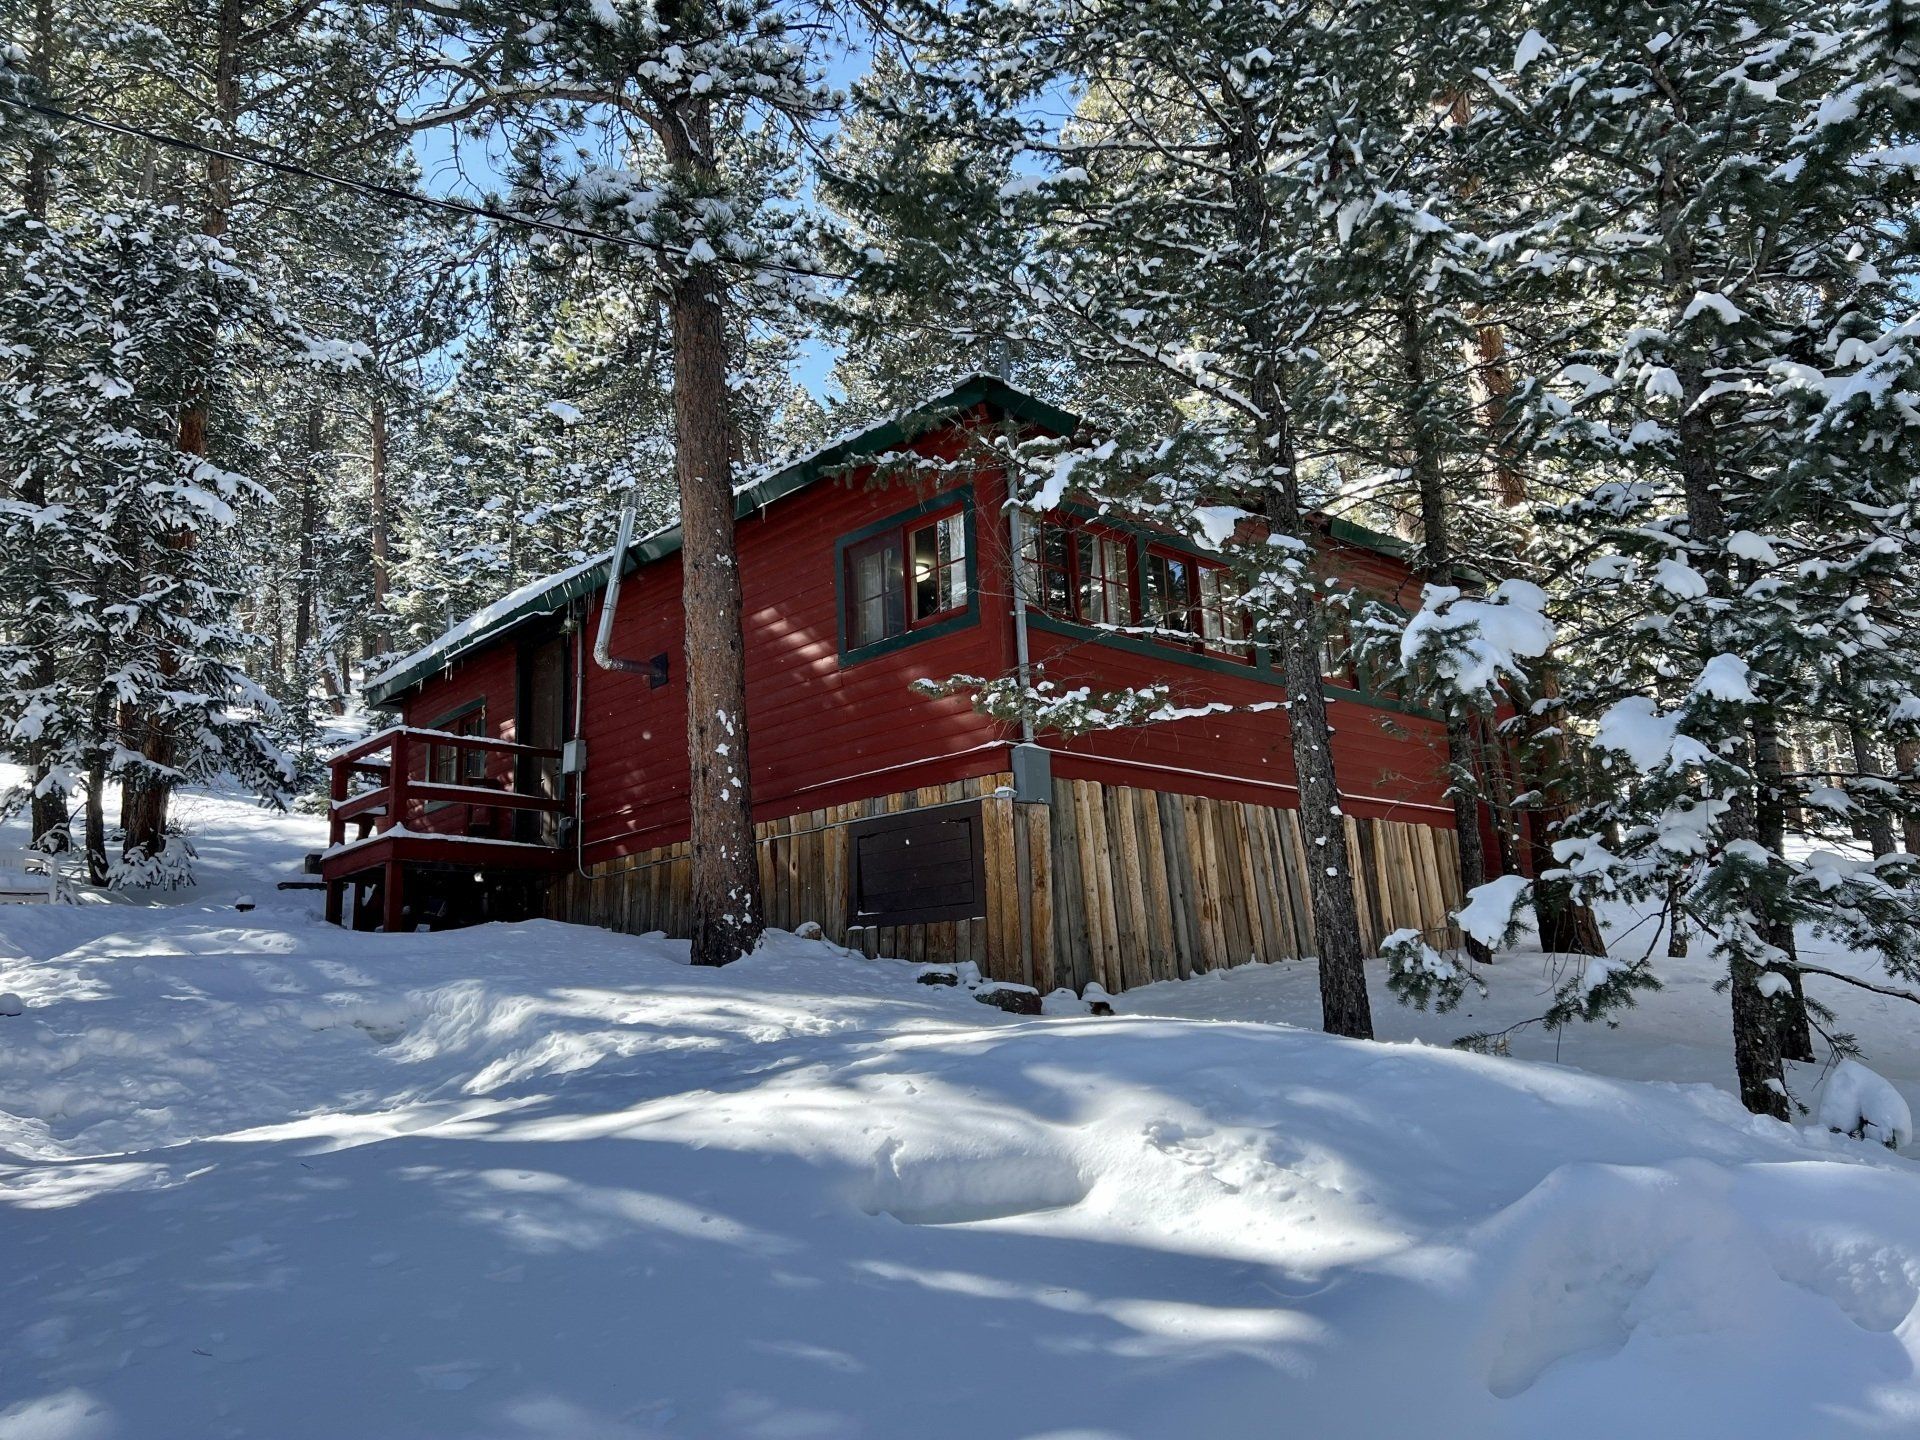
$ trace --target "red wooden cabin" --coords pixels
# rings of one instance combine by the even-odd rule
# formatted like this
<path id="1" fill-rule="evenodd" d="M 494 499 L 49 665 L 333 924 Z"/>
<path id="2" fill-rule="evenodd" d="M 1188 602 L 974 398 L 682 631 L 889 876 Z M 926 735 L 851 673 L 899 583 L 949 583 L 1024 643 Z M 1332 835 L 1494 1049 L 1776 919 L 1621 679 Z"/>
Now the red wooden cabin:
<path id="1" fill-rule="evenodd" d="M 855 435 L 741 489 L 738 533 L 748 641 L 747 733 L 768 921 L 782 927 L 815 920 L 831 939 L 877 954 L 978 963 L 989 977 L 1038 985 L 1123 986 L 1240 962 L 1312 953 L 1287 725 L 1276 667 L 1219 594 L 1217 561 L 1165 537 L 1063 513 L 1017 523 L 1003 505 L 1005 479 L 976 443 L 979 427 L 1006 424 L 1070 434 L 1075 419 L 994 379 L 972 379 L 908 417 Z M 679 533 L 668 529 L 629 548 L 610 647 L 638 670 L 602 669 L 591 655 L 609 575 L 607 557 L 515 592 L 372 681 L 369 701 L 397 713 L 397 726 L 334 761 L 334 842 L 321 861 L 336 921 L 354 892 L 354 924 L 394 929 L 488 914 L 538 913 L 635 931 L 686 932 L 687 767 Z M 1408 924 L 1442 935 L 1459 896 L 1441 725 L 1330 661 L 1338 771 L 1363 919 L 1372 939 Z M 1229 701 L 1230 712 L 1072 739 L 1022 735 L 956 699 L 917 694 L 915 679 L 1013 673 L 1024 649 L 1035 678 L 1105 689 L 1164 682 L 1181 704 Z M 1332 522 L 1325 561 L 1361 585 L 1410 605 L 1419 591 L 1398 542 Z M 938 482 L 885 482 L 873 461 L 907 450 L 946 462 Z M 1113 633 L 1149 611 L 1192 634 L 1177 644 Z"/>

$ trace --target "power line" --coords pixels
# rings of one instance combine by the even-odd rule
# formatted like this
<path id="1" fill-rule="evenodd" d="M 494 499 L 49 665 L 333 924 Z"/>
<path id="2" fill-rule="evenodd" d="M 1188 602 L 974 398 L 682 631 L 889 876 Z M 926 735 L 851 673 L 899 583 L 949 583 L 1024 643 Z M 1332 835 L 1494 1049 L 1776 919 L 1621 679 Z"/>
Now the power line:
<path id="1" fill-rule="evenodd" d="M 0 103 L 62 122 L 86 126 L 128 138 L 145 140 L 170 148 L 312 180 L 369 196 L 592 242 L 619 246 L 649 254 L 668 254 L 687 260 L 691 252 L 681 247 L 595 231 L 581 226 L 514 213 L 488 206 L 428 195 L 408 189 L 315 170 L 293 162 L 232 151 L 129 124 L 33 102 L 0 98 Z M 814 279 L 847 279 L 829 272 L 765 260 L 754 267 Z"/>

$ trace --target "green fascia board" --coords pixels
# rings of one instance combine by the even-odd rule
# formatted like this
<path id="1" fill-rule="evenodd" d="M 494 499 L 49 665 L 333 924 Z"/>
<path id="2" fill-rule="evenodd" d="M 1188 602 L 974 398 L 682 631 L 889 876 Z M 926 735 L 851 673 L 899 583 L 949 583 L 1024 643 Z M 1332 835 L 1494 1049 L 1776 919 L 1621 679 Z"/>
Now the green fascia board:
<path id="1" fill-rule="evenodd" d="M 1334 540 L 1400 560 L 1409 560 L 1416 548 L 1406 541 L 1337 517 L 1329 517 L 1329 536 Z"/>
<path id="2" fill-rule="evenodd" d="M 1079 427 L 1078 417 L 989 375 L 975 375 L 905 414 L 844 438 L 736 490 L 735 519 L 743 519 L 835 472 L 911 442 L 957 414 L 982 405 L 1003 418 L 1023 422 L 1052 435 L 1070 435 Z M 448 668 L 454 661 L 530 620 L 550 615 L 579 599 L 606 588 L 610 557 L 564 575 L 445 648 L 428 647 L 403 669 L 388 672 L 365 688 L 366 703 L 377 708 L 391 707 L 408 690 Z M 682 529 L 676 525 L 630 544 L 623 573 L 627 574 L 679 551 L 682 543 Z"/>

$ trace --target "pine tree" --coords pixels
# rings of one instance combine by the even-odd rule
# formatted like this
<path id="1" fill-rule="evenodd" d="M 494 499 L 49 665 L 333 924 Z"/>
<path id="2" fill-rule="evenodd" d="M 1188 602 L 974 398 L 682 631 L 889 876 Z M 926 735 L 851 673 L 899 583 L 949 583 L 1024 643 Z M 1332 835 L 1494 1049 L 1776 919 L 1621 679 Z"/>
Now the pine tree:
<path id="1" fill-rule="evenodd" d="M 244 512 L 265 496 L 249 479 L 177 452 L 171 422 L 189 389 L 214 366 L 200 346 L 210 315 L 253 311 L 258 298 L 228 251 L 169 207 L 151 207 L 54 229 L 36 226 L 7 303 L 8 451 L 53 456 L 40 503 L 17 502 L 0 511 L 0 590 L 22 602 L 29 623 L 0 650 L 0 724 L 8 735 L 35 743 L 58 784 L 86 788 L 86 867 L 95 883 L 167 884 L 191 878 L 186 854 L 178 848 L 131 843 L 117 860 L 109 854 L 103 795 L 110 781 L 124 790 L 235 778 L 275 804 L 283 798 L 290 767 L 267 733 L 273 703 L 235 662 L 247 640 L 233 622 L 233 591 L 226 585 L 225 542 Z M 140 716 L 139 735 L 164 737 L 166 761 L 126 741 L 128 714 Z M 53 665 L 39 663 L 50 645 Z"/>
<path id="2" fill-rule="evenodd" d="M 739 578 L 734 547 L 734 464 L 740 441 L 730 359 L 730 309 L 785 295 L 813 265 L 799 210 L 793 127 L 811 124 L 833 104 L 813 65 L 819 30 L 767 0 L 689 0 L 665 6 L 574 0 L 556 7 L 502 0 L 465 0 L 440 10 L 449 45 L 428 53 L 426 84 L 442 88 L 443 101 L 413 123 L 447 125 L 482 116 L 513 134 L 520 203 L 611 230 L 646 257 L 668 318 L 685 597 L 693 853 L 693 953 L 697 964 L 724 964 L 755 946 L 763 925 L 754 852 Z M 563 169 L 558 158 L 570 141 L 583 163 Z M 449 47 L 465 45 L 457 61 L 447 63 Z"/>
<path id="3" fill-rule="evenodd" d="M 1802 859 L 1785 850 L 1786 815 L 1822 798 L 1779 762 L 1781 731 L 1819 716 L 1904 735 L 1915 676 L 1908 622 L 1885 600 L 1910 576 L 1913 427 L 1902 399 L 1912 361 L 1897 309 L 1914 258 L 1908 234 L 1915 182 L 1897 146 L 1912 127 L 1912 55 L 1871 8 L 1700 3 L 1681 13 L 1656 4 L 1587 5 L 1539 4 L 1510 75 L 1489 81 L 1539 162 L 1556 160 L 1526 264 L 1579 276 L 1584 337 L 1541 402 L 1566 461 L 1604 477 L 1564 517 L 1586 534 L 1580 599 L 1605 622 L 1591 678 L 1570 703 L 1597 716 L 1597 739 L 1622 778 L 1560 852 L 1588 891 L 1663 896 L 1672 880 L 1690 921 L 1727 968 L 1741 1097 L 1758 1114 L 1788 1114 L 1779 1042 L 1792 991 L 1796 923 L 1878 945 L 1903 974 L 1916 963 L 1905 859 Z M 1836 798 L 1847 808 L 1885 816 L 1897 790 L 1858 764 Z"/>

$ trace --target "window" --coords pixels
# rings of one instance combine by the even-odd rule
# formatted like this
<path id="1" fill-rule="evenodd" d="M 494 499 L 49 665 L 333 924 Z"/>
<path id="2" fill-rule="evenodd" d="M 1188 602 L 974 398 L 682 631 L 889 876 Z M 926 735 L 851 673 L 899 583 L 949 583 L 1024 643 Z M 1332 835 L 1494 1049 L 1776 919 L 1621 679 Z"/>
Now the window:
<path id="1" fill-rule="evenodd" d="M 1105 535 L 1082 532 L 1075 537 L 1079 580 L 1080 617 L 1088 624 L 1124 626 L 1132 623 L 1132 610 L 1129 547 L 1125 541 Z"/>
<path id="2" fill-rule="evenodd" d="M 1343 618 L 1329 614 L 1324 617 L 1320 648 L 1320 670 L 1324 679 L 1348 688 L 1356 688 L 1353 653 L 1350 636 Z"/>
<path id="3" fill-rule="evenodd" d="M 1047 519 L 1034 522 L 1023 540 L 1022 581 L 1028 606 L 1045 613 L 1091 625 L 1119 628 L 1135 625 L 1133 543 L 1123 536 L 1075 521 Z M 1229 568 L 1156 545 L 1147 548 L 1138 578 L 1140 587 L 1139 624 L 1157 632 L 1155 638 L 1248 664 L 1254 663 L 1252 629 L 1238 580 Z"/>
<path id="4" fill-rule="evenodd" d="M 1095 625 L 1123 627 L 1132 624 L 1132 588 L 1129 544 L 1124 538 L 1051 520 L 1034 522 L 1023 540 L 1023 582 L 1028 606 L 1057 617 Z"/>
<path id="5" fill-rule="evenodd" d="M 1026 603 L 1031 607 L 1062 618 L 1076 618 L 1074 573 L 1076 536 L 1062 525 L 1042 521 L 1033 524 L 1024 538 L 1024 582 Z"/>
<path id="6" fill-rule="evenodd" d="M 918 623 L 952 613 L 965 607 L 968 597 L 966 535 L 963 511 L 956 510 L 908 530 L 914 622 Z"/>
<path id="7" fill-rule="evenodd" d="M 431 748 L 432 764 L 432 777 L 435 783 L 450 784 L 470 783 L 485 778 L 487 756 L 485 751 L 436 745 Z M 487 734 L 483 701 L 438 721 L 430 728 L 464 736 L 483 737 Z"/>
<path id="8" fill-rule="evenodd" d="M 1237 578 L 1225 566 L 1203 565 L 1197 571 L 1197 611 L 1202 642 L 1207 649 L 1235 659 L 1252 662 L 1250 627 Z"/>
<path id="9" fill-rule="evenodd" d="M 902 637 L 920 628 L 967 618 L 972 610 L 972 558 L 969 552 L 971 513 L 966 499 L 945 502 L 928 514 L 929 507 L 874 528 L 840 544 L 846 650 L 855 651 Z"/>
<path id="10" fill-rule="evenodd" d="M 855 649 L 905 632 L 900 535 L 896 532 L 875 537 L 850 549 L 847 560 L 849 605 L 848 644 Z"/>
<path id="11" fill-rule="evenodd" d="M 1179 635 L 1194 633 L 1193 564 L 1186 558 L 1161 549 L 1150 549 L 1146 557 L 1142 603 L 1142 623 L 1158 631 Z"/>

